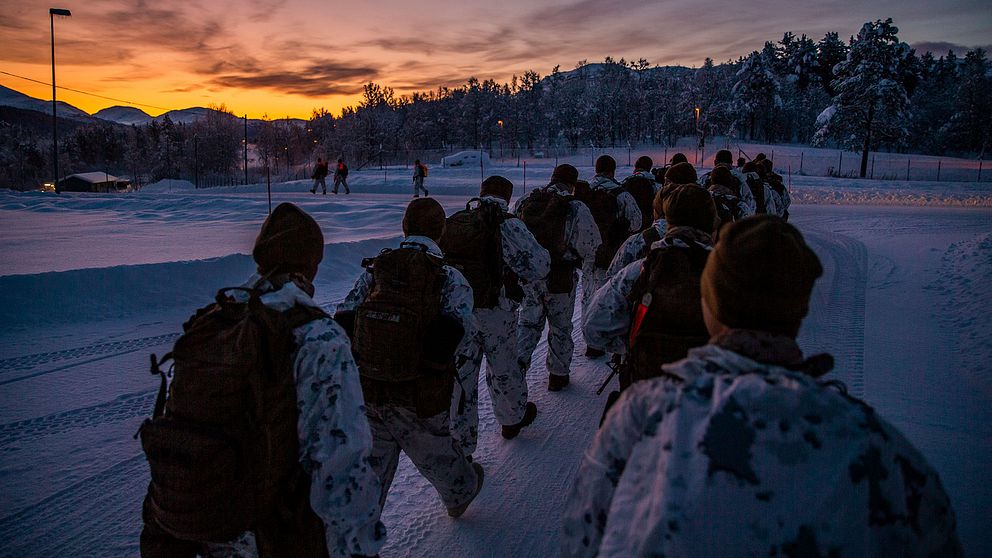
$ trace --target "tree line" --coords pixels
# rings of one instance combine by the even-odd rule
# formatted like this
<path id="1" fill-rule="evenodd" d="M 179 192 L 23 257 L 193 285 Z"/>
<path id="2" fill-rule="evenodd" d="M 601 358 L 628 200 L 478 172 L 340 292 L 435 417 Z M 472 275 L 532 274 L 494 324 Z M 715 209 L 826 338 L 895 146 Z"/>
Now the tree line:
<path id="1" fill-rule="evenodd" d="M 673 145 L 680 137 L 693 136 L 702 144 L 717 135 L 762 142 L 831 145 L 861 152 L 863 172 L 869 150 L 916 151 L 937 155 L 987 155 L 992 137 L 992 64 L 982 49 L 936 56 L 929 52 L 920 55 L 899 39 L 897 26 L 889 19 L 869 22 L 845 42 L 833 31 L 819 40 L 790 33 L 745 56 L 718 64 L 708 57 L 700 68 L 652 66 L 646 59 L 631 61 L 609 57 L 599 64 L 582 61 L 566 72 L 557 66 L 545 77 L 531 70 L 504 82 L 471 78 L 463 85 L 399 96 L 388 85 L 366 83 L 360 102 L 337 115 L 316 108 L 307 122 L 268 119 L 250 131 L 253 165 L 289 170 L 321 154 L 330 158 L 344 156 L 356 167 L 385 153 L 466 148 L 529 153 L 546 148 L 619 147 L 649 143 Z M 104 170 L 154 180 L 171 177 L 235 177 L 240 169 L 244 135 L 235 116 L 222 105 L 201 121 L 183 125 L 167 119 L 142 126 L 125 127 L 107 123 L 78 127 L 60 145 L 60 167 L 79 170 Z M 0 120 L 0 179 L 4 184 L 33 183 L 44 177 L 51 158 L 46 136 Z"/>

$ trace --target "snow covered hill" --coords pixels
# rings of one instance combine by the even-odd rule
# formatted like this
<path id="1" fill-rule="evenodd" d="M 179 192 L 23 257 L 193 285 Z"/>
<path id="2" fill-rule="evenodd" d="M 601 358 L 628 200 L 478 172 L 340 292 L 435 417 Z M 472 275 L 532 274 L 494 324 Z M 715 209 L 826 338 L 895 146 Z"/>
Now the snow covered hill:
<path id="1" fill-rule="evenodd" d="M 0 85 L 0 106 L 9 106 L 22 109 L 48 113 L 50 116 L 52 108 L 50 100 L 43 100 L 32 97 L 12 89 Z M 57 109 L 57 113 L 60 117 L 89 119 L 90 115 L 84 111 L 62 101 L 56 101 Z"/>
<path id="2" fill-rule="evenodd" d="M 114 106 L 99 110 L 93 114 L 93 117 L 126 125 L 130 125 L 134 124 L 139 125 L 146 124 L 152 121 L 153 117 L 149 115 L 142 110 L 134 107 L 122 106 Z"/>
<path id="3" fill-rule="evenodd" d="M 248 252 L 268 205 L 263 186 L 189 192 L 88 195 L 0 194 L 0 215 L 5 227 L 0 246 L 0 422 L 0 556 L 137 556 L 141 498 L 147 485 L 147 467 L 133 433 L 153 406 L 156 384 L 147 371 L 147 353 L 168 351 L 188 313 L 210 300 L 215 289 L 239 282 L 254 268 Z M 830 351 L 839 364 L 833 374 L 900 428 L 936 468 L 952 499 L 966 551 L 973 556 L 992 555 L 985 518 L 992 503 L 992 485 L 985 482 L 987 464 L 992 462 L 992 299 L 992 208 L 940 207 L 939 200 L 988 195 L 978 187 L 906 183 L 892 189 L 896 199 L 922 200 L 920 207 L 884 207 L 857 196 L 859 185 L 826 179 L 795 186 L 799 190 L 852 192 L 833 199 L 811 194 L 808 203 L 794 205 L 792 219 L 824 262 L 825 273 L 814 291 L 811 312 L 799 336 L 806 352 Z M 580 456 L 594 432 L 604 400 L 593 393 L 607 373 L 604 362 L 582 358 L 583 346 L 578 331 L 572 386 L 562 393 L 546 392 L 545 344 L 539 345 L 528 382 L 540 412 L 535 424 L 511 442 L 500 438 L 485 387 L 480 388 L 481 441 L 475 458 L 487 468 L 485 489 L 463 518 L 451 521 L 429 485 L 404 457 L 384 512 L 389 539 L 382 556 L 556 556 L 560 512 Z M 352 196 L 311 195 L 302 182 L 275 185 L 274 202 L 294 201 L 313 214 L 323 228 L 327 244 L 316 286 L 318 303 L 329 305 L 343 297 L 360 268 L 359 261 L 396 242 L 408 194 L 390 194 L 409 187 L 409 173 L 396 171 L 384 184 L 380 172 L 354 172 Z M 463 206 L 478 184 L 478 170 L 432 169 L 428 184 L 449 213 Z M 521 184 L 516 167 L 500 170 Z"/>

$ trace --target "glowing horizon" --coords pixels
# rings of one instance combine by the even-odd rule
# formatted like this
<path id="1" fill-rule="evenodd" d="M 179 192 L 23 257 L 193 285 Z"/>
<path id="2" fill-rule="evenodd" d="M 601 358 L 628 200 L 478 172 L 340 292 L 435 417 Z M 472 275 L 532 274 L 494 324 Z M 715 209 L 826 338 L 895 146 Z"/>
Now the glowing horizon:
<path id="1" fill-rule="evenodd" d="M 569 70 L 580 60 L 598 62 L 607 56 L 630 59 L 646 58 L 652 65 L 700 66 L 707 56 L 719 62 L 740 57 L 789 31 L 819 40 L 829 30 L 845 38 L 856 33 L 864 21 L 893 16 L 903 41 L 936 53 L 985 46 L 992 23 L 992 13 L 981 0 L 946 1 L 936 12 L 931 4 L 912 5 L 896 0 L 883 0 L 868 6 L 848 0 L 827 0 L 808 7 L 772 0 L 743 13 L 738 5 L 722 6 L 717 0 L 676 0 L 662 4 L 631 0 L 574 0 L 536 6 L 524 0 L 507 0 L 498 6 L 471 0 L 451 6 L 439 0 L 428 0 L 414 4 L 388 0 L 354 9 L 329 10 L 317 0 L 264 0 L 196 2 L 189 0 L 160 0 L 152 5 L 143 0 L 98 0 L 49 3 L 35 0 L 0 6 L 0 69 L 47 83 L 51 78 L 48 7 L 71 9 L 72 17 L 55 20 L 57 85 L 151 106 L 137 106 L 154 117 L 169 110 L 222 104 L 236 114 L 257 118 L 309 118 L 313 109 L 323 108 L 337 114 L 360 99 L 362 86 L 370 80 L 394 89 L 398 95 L 460 85 L 471 76 L 503 82 L 530 69 L 546 76 L 556 64 Z M 57 98 L 88 112 L 124 104 L 60 89 Z M 51 99 L 51 87 L 0 74 L 0 84 L 41 99 Z"/>

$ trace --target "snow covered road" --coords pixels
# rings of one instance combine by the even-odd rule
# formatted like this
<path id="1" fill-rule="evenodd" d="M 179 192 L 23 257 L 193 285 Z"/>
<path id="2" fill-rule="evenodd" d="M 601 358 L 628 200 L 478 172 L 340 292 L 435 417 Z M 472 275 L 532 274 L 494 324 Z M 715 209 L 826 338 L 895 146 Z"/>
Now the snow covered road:
<path id="1" fill-rule="evenodd" d="M 0 556 L 136 556 L 141 501 L 148 473 L 133 433 L 151 408 L 156 380 L 147 374 L 147 353 L 166 351 L 187 314 L 210 299 L 215 288 L 241 280 L 253 266 L 246 253 L 264 213 L 264 196 L 225 196 L 197 208 L 188 197 L 150 196 L 53 212 L 81 231 L 101 230 L 102 253 L 65 230 L 63 240 L 76 243 L 65 259 L 25 254 L 57 250 L 50 240 L 31 239 L 53 213 L 14 210 L 7 201 L 0 209 L 6 227 L 27 246 L 0 239 L 0 257 L 11 265 L 0 277 L 0 539 Z M 837 357 L 837 376 L 906 433 L 940 472 L 958 514 L 960 535 L 970 556 L 992 555 L 983 520 L 992 498 L 983 470 L 992 460 L 992 298 L 992 209 L 795 206 L 793 218 L 824 262 L 825 273 L 814 292 L 811 313 L 799 337 L 806 352 L 829 351 Z M 476 457 L 487 469 L 486 488 L 462 520 L 450 521 L 430 487 L 404 458 L 384 513 L 390 540 L 382 556 L 556 556 L 560 511 L 578 461 L 598 422 L 604 399 L 593 393 L 608 372 L 602 361 L 588 362 L 578 330 L 573 385 L 561 393 L 546 392 L 545 343 L 539 346 L 530 375 L 531 391 L 540 411 L 536 423 L 511 442 L 499 437 L 485 386 L 480 386 L 480 442 Z M 318 301 L 327 305 L 345 294 L 363 256 L 373 255 L 396 238 L 405 197 L 364 195 L 330 201 L 289 193 L 279 197 L 301 200 L 326 228 L 325 264 L 317 281 Z M 466 195 L 441 198 L 449 212 L 465 203 Z M 136 219 L 143 203 L 152 205 L 145 219 Z"/>

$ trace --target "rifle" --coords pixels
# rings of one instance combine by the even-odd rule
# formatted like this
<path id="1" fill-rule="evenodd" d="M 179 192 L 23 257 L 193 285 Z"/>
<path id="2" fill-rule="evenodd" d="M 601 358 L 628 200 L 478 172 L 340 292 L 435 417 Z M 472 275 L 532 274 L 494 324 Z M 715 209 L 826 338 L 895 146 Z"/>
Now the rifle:
<path id="1" fill-rule="evenodd" d="M 611 372 L 596 392 L 597 395 L 601 395 L 614 377 L 619 374 L 622 367 L 622 355 L 618 354 L 613 354 L 611 360 L 606 364 L 611 370 Z"/>

